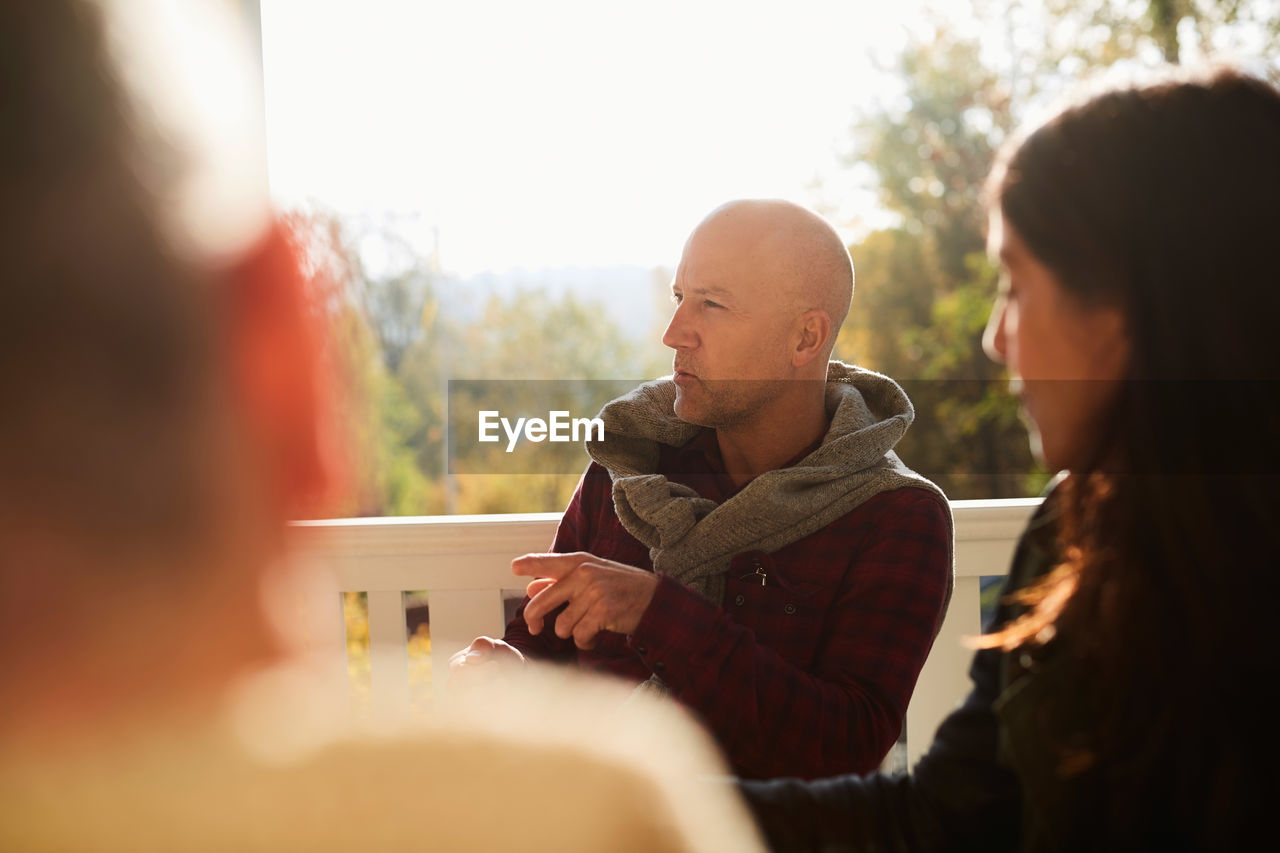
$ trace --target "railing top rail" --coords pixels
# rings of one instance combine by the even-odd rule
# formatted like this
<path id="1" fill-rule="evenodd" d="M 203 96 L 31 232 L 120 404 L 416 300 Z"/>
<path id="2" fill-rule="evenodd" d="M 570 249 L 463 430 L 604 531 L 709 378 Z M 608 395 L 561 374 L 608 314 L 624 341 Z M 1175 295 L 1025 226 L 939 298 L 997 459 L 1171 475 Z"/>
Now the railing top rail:
<path id="1" fill-rule="evenodd" d="M 432 526 L 437 525 L 463 524 L 486 526 L 497 526 L 554 522 L 559 520 L 561 512 L 540 512 L 536 513 L 516 513 L 409 516 L 389 516 L 299 520 L 291 523 L 293 527 L 306 528 L 322 527 L 339 528 Z M 1038 497 L 1025 498 L 950 500 L 953 512 L 958 516 L 992 512 L 1002 510 L 1022 516 L 1038 507 L 1042 499 Z"/>
<path id="2" fill-rule="evenodd" d="M 506 563 L 515 555 L 549 549 L 560 516 L 556 513 L 527 513 L 523 514 L 346 519 L 299 522 L 292 526 L 292 537 L 303 548 L 339 569 L 347 588 L 360 589 L 361 576 L 380 589 L 386 584 L 405 583 L 405 589 L 427 588 L 443 573 L 452 578 L 450 585 L 467 583 L 515 588 Z M 952 502 L 957 550 L 956 571 L 958 576 L 998 575 L 1006 572 L 1009 551 L 1039 503 L 1039 498 Z"/>
<path id="3" fill-rule="evenodd" d="M 1043 499 L 1039 497 L 1026 497 L 1020 498 L 976 499 L 950 500 L 954 512 L 972 511 L 984 509 L 1033 509 L 1039 506 Z"/>
<path id="4" fill-rule="evenodd" d="M 302 520 L 291 522 L 291 526 L 302 528 L 329 527 L 342 528 L 426 526 L 462 523 L 487 526 L 555 522 L 562 516 L 560 512 L 534 513 L 469 514 L 414 516 L 387 516 Z"/>

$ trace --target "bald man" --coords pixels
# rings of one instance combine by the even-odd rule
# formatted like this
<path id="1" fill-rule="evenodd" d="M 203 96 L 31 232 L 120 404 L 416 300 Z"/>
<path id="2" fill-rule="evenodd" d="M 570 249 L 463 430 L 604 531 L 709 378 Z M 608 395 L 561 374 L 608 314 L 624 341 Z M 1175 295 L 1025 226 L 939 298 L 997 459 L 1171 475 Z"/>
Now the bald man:
<path id="1" fill-rule="evenodd" d="M 486 663 L 539 659 L 569 662 L 669 693 L 699 715 L 723 747 L 735 772 L 744 777 L 817 776 L 874 770 L 900 734 L 908 700 L 945 611 L 952 578 L 952 529 L 948 502 L 936 486 L 905 467 L 892 450 L 914 417 L 905 393 L 888 378 L 828 359 L 853 295 L 853 270 L 847 249 L 827 221 L 800 206 L 777 200 L 742 200 L 723 205 L 705 218 L 688 239 L 671 289 L 676 308 L 662 341 L 675 351 L 673 377 L 644 385 L 604 408 L 605 439 L 587 443 L 592 460 L 562 520 L 550 554 L 522 556 L 512 570 L 531 579 L 526 598 L 502 640 L 480 637 L 452 661 L 455 675 L 475 672 Z"/>

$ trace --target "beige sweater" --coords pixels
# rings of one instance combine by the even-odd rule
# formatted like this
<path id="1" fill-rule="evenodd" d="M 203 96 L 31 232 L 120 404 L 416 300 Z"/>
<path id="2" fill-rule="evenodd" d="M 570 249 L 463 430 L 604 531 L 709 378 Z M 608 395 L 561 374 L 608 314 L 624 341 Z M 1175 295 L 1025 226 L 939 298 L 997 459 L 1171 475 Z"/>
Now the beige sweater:
<path id="1" fill-rule="evenodd" d="M 454 851 L 756 851 L 762 846 L 731 785 L 717 779 L 724 769 L 708 739 L 678 707 L 664 703 L 619 703 L 626 688 L 581 681 L 575 676 L 534 674 L 529 680 L 520 677 L 456 703 L 431 718 L 379 734 L 368 731 L 328 736 L 290 758 L 259 755 L 226 726 L 165 727 L 56 757 L 37 755 L 10 744 L 0 765 L 0 849 L 30 851 L 348 851 L 411 850 Z M 256 731 L 250 740 L 272 737 L 270 731 Z"/>

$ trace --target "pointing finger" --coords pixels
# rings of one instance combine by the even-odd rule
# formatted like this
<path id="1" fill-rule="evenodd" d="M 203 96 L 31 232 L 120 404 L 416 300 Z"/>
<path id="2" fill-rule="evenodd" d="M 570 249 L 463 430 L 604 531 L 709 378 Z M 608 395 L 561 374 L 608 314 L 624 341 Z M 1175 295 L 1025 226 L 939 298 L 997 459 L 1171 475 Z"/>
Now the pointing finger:
<path id="1" fill-rule="evenodd" d="M 514 574 L 527 577 L 560 579 L 577 567 L 588 555 L 582 553 L 560 554 L 549 553 L 547 554 L 527 554 L 512 561 L 512 570 Z"/>

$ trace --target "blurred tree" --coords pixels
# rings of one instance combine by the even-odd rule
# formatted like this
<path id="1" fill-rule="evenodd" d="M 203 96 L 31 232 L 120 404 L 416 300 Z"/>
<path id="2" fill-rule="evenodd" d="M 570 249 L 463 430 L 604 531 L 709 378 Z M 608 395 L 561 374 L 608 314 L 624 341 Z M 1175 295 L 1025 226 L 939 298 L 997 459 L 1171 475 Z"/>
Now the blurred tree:
<path id="1" fill-rule="evenodd" d="M 1045 57 L 1054 61 L 1075 54 L 1088 67 L 1102 67 L 1122 59 L 1146 59 L 1153 47 L 1165 63 L 1178 64 L 1193 55 L 1210 58 L 1241 54 L 1273 60 L 1280 43 L 1280 4 L 1273 0 L 1075 0 L 1043 0 L 1049 21 L 1056 22 L 1057 38 L 1043 43 L 1050 48 Z"/>
<path id="2" fill-rule="evenodd" d="M 1280 0 L 980 0 L 974 5 L 980 20 L 1006 22 L 1006 40 L 963 36 L 955 24 L 940 23 L 930 37 L 909 42 L 893 69 L 903 88 L 898 96 L 870 110 L 853 126 L 849 167 L 869 166 L 883 206 L 899 218 L 898 226 L 873 232 L 851 248 L 857 275 L 855 300 L 837 341 L 838 355 L 902 379 L 917 406 L 917 422 L 899 447 L 905 461 L 937 480 L 954 499 L 1036 493 L 1048 476 L 1031 461 L 1015 401 L 1006 388 L 1002 370 L 985 359 L 980 339 L 997 280 L 985 257 L 982 188 L 997 151 L 1026 113 L 1057 97 L 1086 72 L 1121 65 L 1141 69 L 1196 56 L 1211 57 L 1243 51 L 1260 59 L 1274 75 L 1280 46 Z"/>
<path id="3" fill-rule="evenodd" d="M 429 477 L 437 480 L 443 475 L 446 408 L 447 359 L 457 348 L 457 330 L 448 324 L 433 301 L 421 317 L 423 334 L 405 350 L 396 375 L 406 396 L 418 413 L 417 429 L 406 439 L 415 450 L 417 466 Z"/>
<path id="4" fill-rule="evenodd" d="M 979 45 L 941 28 L 930 41 L 911 44 L 900 58 L 898 73 L 906 87 L 899 97 L 866 115 L 854 128 L 854 151 L 849 164 L 866 163 L 874 170 L 883 206 L 901 217 L 903 229 L 919 237 L 936 273 L 951 282 L 966 276 L 966 256 L 983 250 L 984 223 L 980 192 L 996 151 L 1013 124 L 1007 85 L 982 63 Z"/>
<path id="5" fill-rule="evenodd" d="M 837 355 L 900 379 L 917 408 L 917 421 L 898 448 L 905 461 L 936 481 L 954 499 L 1034 494 L 1046 479 L 1031 461 L 1025 432 L 1001 371 L 981 350 L 981 336 L 995 287 L 995 275 L 985 260 L 985 224 L 980 192 L 997 148 L 1014 124 L 1007 87 L 981 61 L 979 45 L 941 29 L 930 42 L 913 44 L 902 56 L 899 72 L 906 86 L 900 98 L 863 118 L 853 129 L 857 161 L 869 165 L 876 176 L 882 204 L 901 218 L 900 226 L 873 232 L 851 249 L 856 271 L 855 299 L 837 340 Z"/>
<path id="6" fill-rule="evenodd" d="M 324 355 L 338 381 L 332 392 L 352 482 L 332 512 L 339 517 L 422 513 L 439 502 L 437 488 L 424 475 L 415 458 L 414 446 L 425 432 L 423 416 L 389 368 L 383 339 L 371 322 L 371 305 L 379 304 L 369 296 L 383 289 L 369 282 L 359 258 L 351 229 L 332 213 L 314 210 L 290 212 L 285 218 L 303 254 L 312 295 L 310 303 L 319 314 Z"/>
<path id="7" fill-rule="evenodd" d="M 433 299 L 432 276 L 422 265 L 415 266 L 385 278 L 370 281 L 366 289 L 366 308 L 372 324 L 379 336 L 383 358 L 388 370 L 394 373 L 398 371 L 407 352 L 414 343 L 422 339 L 424 330 L 423 316 Z"/>
<path id="8" fill-rule="evenodd" d="M 609 316 L 603 306 L 580 298 L 570 293 L 554 299 L 543 289 L 518 291 L 508 298 L 490 297 L 480 319 L 465 331 L 463 346 L 468 355 L 467 361 L 459 363 L 454 377 L 514 380 L 633 379 L 639 374 L 640 367 L 635 344 Z"/>
<path id="9" fill-rule="evenodd" d="M 304 252 L 325 337 L 325 348 L 339 381 L 335 390 L 354 481 L 335 514 L 355 516 L 562 510 L 587 460 L 580 443 L 539 446 L 535 468 L 513 467 L 503 443 L 469 455 L 455 477 L 446 472 L 447 415 L 451 406 L 471 415 L 454 425 L 474 437 L 476 408 L 494 408 L 517 415 L 545 416 L 553 409 L 568 410 L 576 417 L 591 417 L 606 402 L 647 376 L 641 351 L 600 305 L 567 294 L 553 299 L 544 291 L 520 291 L 506 298 L 491 296 L 480 316 L 470 323 L 440 303 L 450 281 L 391 231 L 354 225 L 325 210 L 290 213 L 290 225 Z M 449 379 L 489 380 L 464 389 L 454 401 L 447 397 Z M 361 251 L 380 257 L 379 276 L 372 276 Z"/>
<path id="10" fill-rule="evenodd" d="M 1088 72 L 1115 67 L 1144 68 L 1162 63 L 1177 64 L 1190 60 L 1217 59 L 1250 60 L 1259 73 L 1277 74 L 1280 49 L 1280 0 L 978 0 L 974 7 L 982 20 L 1005 22 L 1006 36 L 998 50 L 986 50 L 987 59 L 1007 75 L 1017 101 L 1034 104 L 1043 94 L 1056 95 Z"/>
<path id="11" fill-rule="evenodd" d="M 641 350 L 609 316 L 603 306 L 569 294 L 553 299 L 544 290 L 526 290 L 505 298 L 491 297 L 479 319 L 463 331 L 461 349 L 465 357 L 456 363 L 450 406 L 455 441 L 459 512 L 477 513 L 563 510 L 588 459 L 580 443 L 521 445 L 516 455 L 506 453 L 506 440 L 482 447 L 471 440 L 476 432 L 475 413 L 482 409 L 499 410 L 506 416 L 546 417 L 552 410 L 569 411 L 573 417 L 593 417 L 606 402 L 644 379 Z"/>

